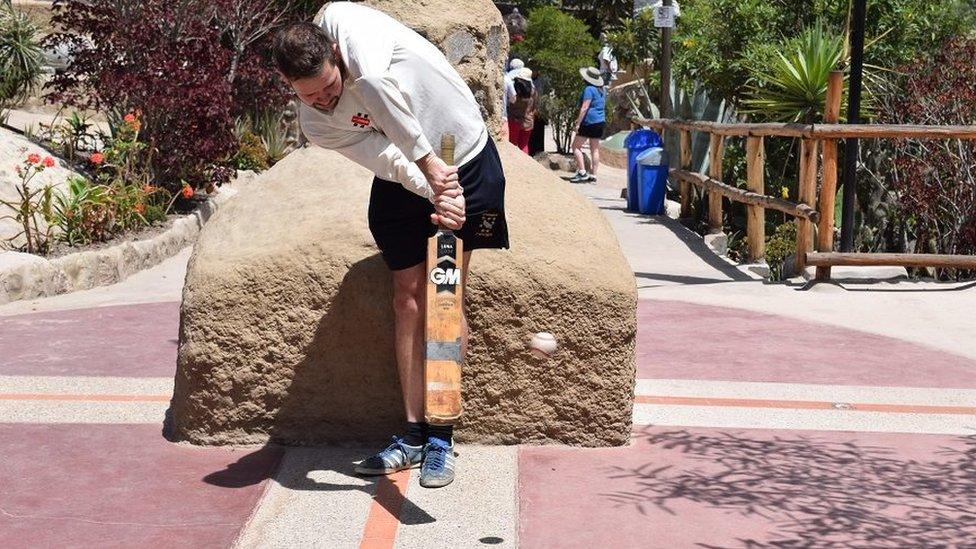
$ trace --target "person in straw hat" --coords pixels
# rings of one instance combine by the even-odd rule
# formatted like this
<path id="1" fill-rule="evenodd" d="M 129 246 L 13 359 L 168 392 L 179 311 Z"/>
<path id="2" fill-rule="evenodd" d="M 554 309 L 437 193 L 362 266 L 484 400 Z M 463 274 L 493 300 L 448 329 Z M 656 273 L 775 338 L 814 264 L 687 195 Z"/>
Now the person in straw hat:
<path id="1" fill-rule="evenodd" d="M 605 104 L 606 92 L 604 88 L 604 81 L 599 70 L 593 67 L 580 68 L 580 75 L 586 84 L 579 101 L 580 108 L 575 125 L 575 131 L 576 135 L 572 143 L 572 148 L 577 164 L 577 173 L 568 180 L 574 183 L 595 182 L 599 163 L 600 140 L 603 134 L 605 123 Z M 587 174 L 582 148 L 588 140 L 591 157 L 591 171 Z"/>

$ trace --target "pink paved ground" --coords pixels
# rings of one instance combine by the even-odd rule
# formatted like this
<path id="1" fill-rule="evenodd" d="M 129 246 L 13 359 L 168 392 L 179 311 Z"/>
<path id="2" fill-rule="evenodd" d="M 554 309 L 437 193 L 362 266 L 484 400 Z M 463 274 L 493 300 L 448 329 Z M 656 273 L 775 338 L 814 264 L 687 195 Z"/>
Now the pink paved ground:
<path id="1" fill-rule="evenodd" d="M 520 540 L 522 547 L 826 547 L 835 545 L 865 547 L 976 546 L 976 438 L 925 435 L 648 427 L 636 433 L 631 447 L 607 449 L 523 447 L 519 454 Z M 162 438 L 159 425 L 0 425 L 0 547 L 74 546 L 125 547 L 229 547 L 252 510 L 279 458 L 278 451 L 203 449 L 171 444 Z M 976 388 L 975 361 L 897 340 L 753 312 L 667 301 L 639 301 L 638 377 Z M 0 375 L 59 375 L 170 376 L 174 372 L 179 303 L 164 303 L 26 315 L 0 318 Z M 764 343 L 745 352 L 738 342 L 758 340 Z"/>
<path id="2" fill-rule="evenodd" d="M 166 302 L 60 311 L 0 317 L 0 375 L 167 377 L 175 374 L 180 302 Z"/>
<path id="3" fill-rule="evenodd" d="M 592 547 L 636 548 L 745 547 L 976 547 L 976 438 L 927 435 L 749 430 L 649 427 L 637 432 L 631 447 L 604 449 L 580 449 L 560 447 L 521 447 L 519 458 L 519 541 L 526 549 Z"/>
<path id="4" fill-rule="evenodd" d="M 271 449 L 203 449 L 169 443 L 161 437 L 159 425 L 48 425 L 0 424 L 0 505 L 0 548 L 66 547 L 229 547 L 252 511 L 280 457 L 280 451 Z"/>
<path id="5" fill-rule="evenodd" d="M 932 348 L 882 336 L 827 325 L 737 309 L 701 305 L 675 301 L 639 300 L 638 305 L 638 339 L 637 352 L 638 378 L 718 380 L 849 385 L 957 388 L 976 388 L 976 361 Z"/>

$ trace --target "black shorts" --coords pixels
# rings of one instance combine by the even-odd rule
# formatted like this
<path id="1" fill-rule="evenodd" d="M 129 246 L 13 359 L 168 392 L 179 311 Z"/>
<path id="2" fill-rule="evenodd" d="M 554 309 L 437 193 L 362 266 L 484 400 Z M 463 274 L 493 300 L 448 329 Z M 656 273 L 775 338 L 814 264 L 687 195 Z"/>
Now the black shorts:
<path id="1" fill-rule="evenodd" d="M 435 208 L 428 200 L 404 188 L 401 184 L 377 178 L 373 180 L 368 211 L 369 228 L 390 270 L 401 270 L 414 266 L 426 260 L 427 239 L 437 231 L 429 219 Z M 466 223 L 455 233 L 463 240 L 464 251 L 485 248 L 509 248 L 508 230 L 504 210 L 505 178 L 494 141 L 489 137 L 485 147 L 474 158 L 459 168 L 459 180 L 466 202 Z"/>
<path id="2" fill-rule="evenodd" d="M 599 123 L 591 124 L 584 124 L 580 126 L 578 133 L 579 136 L 590 138 L 602 138 L 605 124 L 603 121 Z"/>

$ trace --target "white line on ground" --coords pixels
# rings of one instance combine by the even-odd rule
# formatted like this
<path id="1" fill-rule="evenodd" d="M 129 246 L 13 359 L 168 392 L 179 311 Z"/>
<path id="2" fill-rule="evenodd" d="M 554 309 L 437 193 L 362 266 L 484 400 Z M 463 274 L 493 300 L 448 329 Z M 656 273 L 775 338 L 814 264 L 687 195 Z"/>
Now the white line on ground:
<path id="1" fill-rule="evenodd" d="M 671 379 L 637 379 L 635 395 L 677 397 L 761 399 L 776 400 L 797 400 L 873 404 L 894 404 L 940 406 L 976 406 L 976 390 L 967 389 L 899 387 L 883 387 L 755 382 Z"/>
<path id="2" fill-rule="evenodd" d="M 134 377 L 61 376 L 0 376 L 0 394 L 48 394 L 71 395 L 171 395 L 173 390 L 173 377 L 138 378 Z"/>
<path id="3" fill-rule="evenodd" d="M 932 434 L 969 435 L 976 434 L 976 417 L 968 415 L 871 412 L 837 410 L 781 409 L 742 407 L 722 407 L 679 405 L 634 404 L 633 419 L 635 426 L 654 425 L 723 428 L 752 428 L 876 432 L 921 433 Z"/>
<path id="4" fill-rule="evenodd" d="M 162 401 L 154 402 L 103 402 L 81 401 L 27 400 L 0 400 L 0 423 L 54 423 L 137 424 L 155 423 L 162 424 L 169 402 Z"/>

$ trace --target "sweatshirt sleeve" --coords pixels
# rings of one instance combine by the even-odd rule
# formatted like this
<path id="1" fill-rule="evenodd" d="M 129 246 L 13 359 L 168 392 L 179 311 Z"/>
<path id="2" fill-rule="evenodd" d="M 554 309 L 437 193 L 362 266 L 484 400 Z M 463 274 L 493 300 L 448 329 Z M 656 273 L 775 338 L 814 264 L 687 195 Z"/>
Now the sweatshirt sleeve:
<path id="1" fill-rule="evenodd" d="M 334 150 L 356 163 L 370 170 L 379 178 L 399 183 L 408 190 L 428 200 L 433 197 L 433 192 L 421 170 L 404 156 L 397 146 L 379 132 L 337 132 L 324 135 L 308 136 L 313 143 L 321 147 Z"/>

